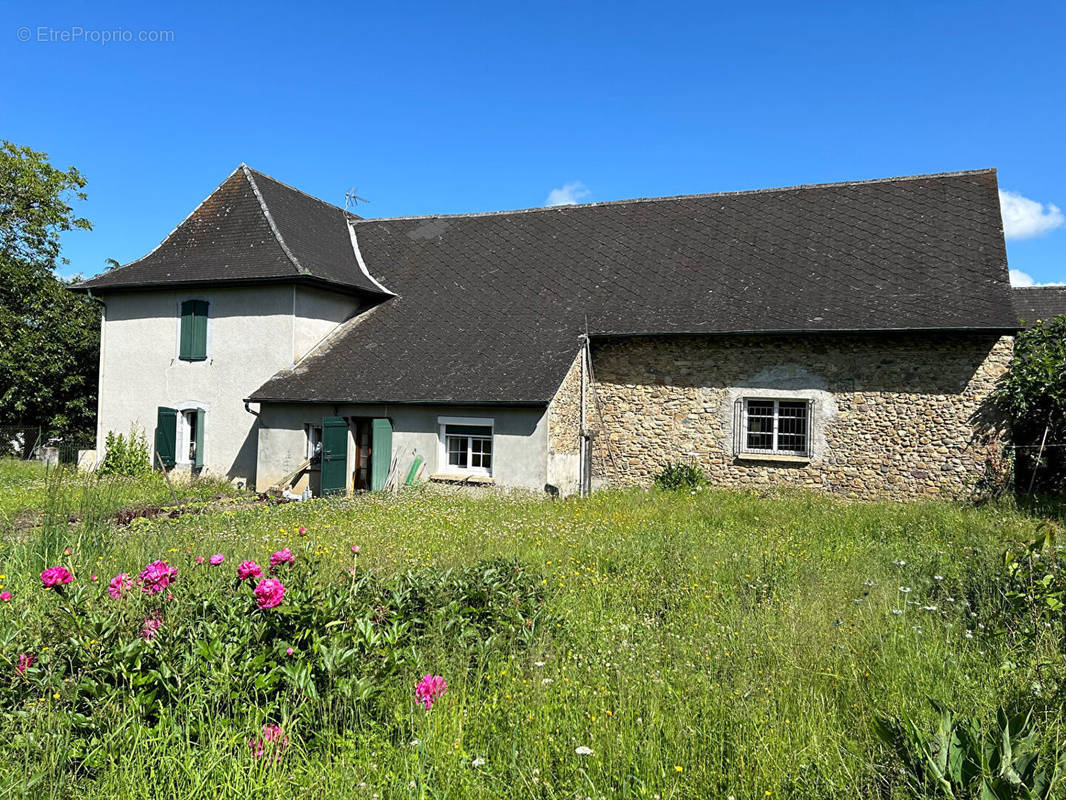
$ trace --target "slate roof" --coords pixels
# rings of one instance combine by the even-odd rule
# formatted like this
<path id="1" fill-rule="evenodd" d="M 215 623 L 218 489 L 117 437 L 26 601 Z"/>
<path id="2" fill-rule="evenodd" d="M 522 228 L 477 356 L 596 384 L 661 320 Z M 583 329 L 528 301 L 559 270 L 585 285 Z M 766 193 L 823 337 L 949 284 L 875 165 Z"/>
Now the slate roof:
<path id="1" fill-rule="evenodd" d="M 243 165 L 241 165 L 152 252 L 133 262 L 80 283 L 72 288 L 100 292 L 211 284 L 219 285 L 276 282 L 299 282 L 317 284 L 344 291 L 388 294 L 359 268 L 346 222 L 359 218 Z"/>
<path id="2" fill-rule="evenodd" d="M 675 334 L 952 330 L 1011 331 L 1018 328 L 1011 301 L 995 170 L 975 171 L 768 190 L 648 199 L 481 214 L 362 220 L 352 224 L 366 268 L 397 295 L 351 321 L 293 370 L 278 374 L 252 394 L 252 400 L 378 403 L 548 403 L 588 334 L 592 336 Z"/>
<path id="3" fill-rule="evenodd" d="M 1056 316 L 1066 314 L 1066 286 L 1039 286 L 1037 287 L 1019 287 L 1012 290 L 1014 308 L 1020 324 L 1029 326 L 1039 321 L 1048 320 Z"/>

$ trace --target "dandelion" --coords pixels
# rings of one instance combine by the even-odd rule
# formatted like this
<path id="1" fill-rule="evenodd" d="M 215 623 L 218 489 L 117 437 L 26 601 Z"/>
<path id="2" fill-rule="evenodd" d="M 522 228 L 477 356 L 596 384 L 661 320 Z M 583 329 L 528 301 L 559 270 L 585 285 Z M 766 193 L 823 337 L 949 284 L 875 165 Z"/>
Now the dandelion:
<path id="1" fill-rule="evenodd" d="M 594 751 L 589 747 L 583 745 L 578 747 L 574 750 L 577 755 L 584 756 L 592 755 Z"/>
<path id="2" fill-rule="evenodd" d="M 18 656 L 16 668 L 17 673 L 21 675 L 36 662 L 37 658 L 35 654 L 31 653 L 23 653 Z"/>
<path id="3" fill-rule="evenodd" d="M 219 566 L 225 561 L 225 557 L 222 553 L 211 555 L 207 562 L 212 566 Z"/>
<path id="4" fill-rule="evenodd" d="M 447 684 L 441 675 L 426 674 L 418 683 L 415 688 L 415 692 L 416 700 L 422 704 L 425 710 L 430 710 L 437 699 L 445 693 L 447 689 Z"/>
<path id="5" fill-rule="evenodd" d="M 132 582 L 129 575 L 125 573 L 121 573 L 114 576 L 110 582 L 107 591 L 111 598 L 117 600 L 122 598 L 125 592 L 132 587 Z"/>
<path id="6" fill-rule="evenodd" d="M 258 608 L 262 610 L 265 610 L 277 607 L 282 602 L 285 592 L 285 588 L 281 581 L 276 579 L 264 579 L 258 583 L 254 590 Z"/>
<path id="7" fill-rule="evenodd" d="M 250 578 L 262 576 L 262 569 L 253 561 L 247 560 L 242 562 L 238 565 L 237 572 L 237 576 L 239 580 L 243 581 Z"/>
<path id="8" fill-rule="evenodd" d="M 54 566 L 43 571 L 40 575 L 43 587 L 47 588 L 58 587 L 70 583 L 73 578 L 72 573 L 66 568 L 62 566 Z"/>
<path id="9" fill-rule="evenodd" d="M 169 566 L 166 561 L 158 560 L 147 565 L 140 575 L 138 581 L 141 585 L 141 592 L 151 594 L 155 594 L 166 588 L 177 577 L 177 569 Z"/>

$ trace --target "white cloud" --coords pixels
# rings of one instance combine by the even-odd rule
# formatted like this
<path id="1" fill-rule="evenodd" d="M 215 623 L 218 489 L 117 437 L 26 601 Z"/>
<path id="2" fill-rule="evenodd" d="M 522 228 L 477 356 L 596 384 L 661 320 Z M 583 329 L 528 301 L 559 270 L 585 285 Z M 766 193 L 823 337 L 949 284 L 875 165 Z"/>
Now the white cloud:
<path id="1" fill-rule="evenodd" d="M 580 181 L 566 183 L 562 187 L 552 189 L 545 202 L 545 206 L 556 206 L 574 204 L 578 203 L 591 194 L 590 190 Z"/>
<path id="2" fill-rule="evenodd" d="M 1058 207 L 1049 203 L 1045 204 L 1032 200 L 1012 191 L 1000 190 L 999 194 L 1005 239 L 1026 239 L 1042 235 L 1063 225 L 1066 219 Z"/>
<path id="3" fill-rule="evenodd" d="M 1038 283 L 1028 274 L 1022 270 L 1014 269 L 1009 269 L 1010 282 L 1012 287 L 1052 286 L 1064 286 L 1066 284 L 1059 282 Z"/>

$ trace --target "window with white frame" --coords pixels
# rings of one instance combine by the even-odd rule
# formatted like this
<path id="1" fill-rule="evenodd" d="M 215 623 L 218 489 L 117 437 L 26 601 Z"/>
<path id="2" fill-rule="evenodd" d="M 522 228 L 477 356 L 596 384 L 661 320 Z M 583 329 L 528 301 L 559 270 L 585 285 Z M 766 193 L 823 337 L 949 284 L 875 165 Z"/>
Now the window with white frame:
<path id="1" fill-rule="evenodd" d="M 797 456 L 810 456 L 811 403 L 807 400 L 747 398 L 743 400 L 741 412 L 741 424 L 739 453 Z"/>
<path id="2" fill-rule="evenodd" d="M 493 420 L 477 418 L 451 418 L 443 417 L 439 419 L 440 427 L 441 472 L 456 474 L 491 476 L 493 463 Z"/>

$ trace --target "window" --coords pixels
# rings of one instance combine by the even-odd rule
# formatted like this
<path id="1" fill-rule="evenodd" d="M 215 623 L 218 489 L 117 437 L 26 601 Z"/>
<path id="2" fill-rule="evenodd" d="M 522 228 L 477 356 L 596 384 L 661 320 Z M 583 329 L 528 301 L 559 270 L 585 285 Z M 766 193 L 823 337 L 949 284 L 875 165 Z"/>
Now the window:
<path id="1" fill-rule="evenodd" d="M 491 476 L 493 459 L 493 419 L 441 418 L 442 466 L 441 471 L 446 473 Z"/>
<path id="2" fill-rule="evenodd" d="M 209 303 L 203 300 L 187 300 L 181 303 L 180 312 L 180 326 L 179 359 L 187 361 L 202 361 L 207 359 L 207 324 Z"/>
<path id="3" fill-rule="evenodd" d="M 738 400 L 738 408 L 741 418 L 738 433 L 739 444 L 738 453 L 798 456 L 810 456 L 810 420 L 811 404 L 805 400 L 753 399 Z"/>
<path id="4" fill-rule="evenodd" d="M 170 468 L 178 464 L 188 464 L 197 469 L 203 468 L 204 459 L 205 410 L 201 408 L 187 407 L 180 410 L 160 406 L 157 410 L 157 423 L 155 435 L 155 450 L 165 467 Z M 153 455 L 153 464 L 158 460 Z"/>
<path id="5" fill-rule="evenodd" d="M 319 425 L 305 424 L 305 430 L 307 438 L 307 445 L 306 458 L 313 464 L 317 464 L 321 462 L 322 439 L 322 427 Z"/>

